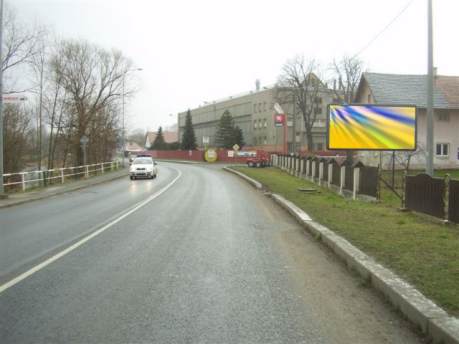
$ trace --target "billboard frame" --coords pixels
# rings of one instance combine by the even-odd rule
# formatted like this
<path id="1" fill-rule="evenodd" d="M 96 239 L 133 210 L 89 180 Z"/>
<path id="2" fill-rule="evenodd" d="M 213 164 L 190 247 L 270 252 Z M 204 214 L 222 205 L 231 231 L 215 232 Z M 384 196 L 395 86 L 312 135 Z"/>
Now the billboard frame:
<path id="1" fill-rule="evenodd" d="M 415 152 L 418 148 L 418 106 L 411 104 L 386 104 L 388 103 L 380 104 L 359 103 L 347 104 L 332 103 L 327 105 L 326 126 L 326 144 L 327 150 L 340 151 L 375 151 L 406 152 Z M 330 148 L 330 106 L 357 106 L 390 107 L 411 107 L 415 109 L 414 128 L 414 136 L 415 140 L 413 149 L 389 149 L 367 148 Z"/>

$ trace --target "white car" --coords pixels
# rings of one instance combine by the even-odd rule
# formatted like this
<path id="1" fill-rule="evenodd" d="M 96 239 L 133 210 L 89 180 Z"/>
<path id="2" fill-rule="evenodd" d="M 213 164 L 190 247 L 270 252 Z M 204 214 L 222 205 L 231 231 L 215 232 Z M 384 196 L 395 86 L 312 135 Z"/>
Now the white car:
<path id="1" fill-rule="evenodd" d="M 129 170 L 129 175 L 131 180 L 139 178 L 147 178 L 152 179 L 157 177 L 158 173 L 157 166 L 156 168 L 157 163 L 150 157 L 138 157 L 133 160 Z"/>

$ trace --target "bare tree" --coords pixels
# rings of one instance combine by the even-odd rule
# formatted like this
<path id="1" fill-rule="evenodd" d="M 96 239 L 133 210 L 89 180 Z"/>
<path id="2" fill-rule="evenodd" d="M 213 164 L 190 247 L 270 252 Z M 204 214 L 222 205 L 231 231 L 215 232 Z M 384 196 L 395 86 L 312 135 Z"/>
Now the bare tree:
<path id="1" fill-rule="evenodd" d="M 29 29 L 23 24 L 19 22 L 13 9 L 5 5 L 4 22 L 3 57 L 1 64 L 2 71 L 8 76 L 8 72 L 13 69 L 25 64 L 36 54 L 38 38 L 43 34 L 44 28 L 39 28 Z M 19 91 L 17 90 L 13 90 L 11 85 L 9 90 L 4 90 L 4 93 L 14 93 Z"/>
<path id="2" fill-rule="evenodd" d="M 319 76 L 319 65 L 315 59 L 305 60 L 304 56 L 297 56 L 286 62 L 282 68 L 282 72 L 278 80 L 278 93 L 284 102 L 289 102 L 293 103 L 295 108 L 294 115 L 295 117 L 297 112 L 302 115 L 306 133 L 307 145 L 308 150 L 313 150 L 313 139 L 312 130 L 318 114 L 318 95 L 320 91 L 326 89 Z M 296 133 L 294 133 L 294 141 L 296 141 Z"/>
<path id="3" fill-rule="evenodd" d="M 25 165 L 26 159 L 26 153 L 30 151 L 32 130 L 31 111 L 20 105 L 6 104 L 3 111 L 4 121 L 4 154 L 5 172 L 9 173 L 21 171 Z"/>
<path id="4" fill-rule="evenodd" d="M 335 82 L 338 81 L 337 87 L 334 88 L 335 96 L 343 102 L 349 104 L 353 103 L 357 89 L 363 70 L 363 62 L 356 57 L 352 57 L 345 55 L 339 60 L 334 59 L 331 66 L 332 71 Z"/>
<path id="5" fill-rule="evenodd" d="M 339 60 L 334 59 L 331 66 L 334 81 L 333 82 L 336 86 L 336 81 L 338 81 L 337 87 L 332 87 L 336 98 L 342 103 L 349 104 L 353 103 L 357 89 L 363 70 L 363 62 L 356 57 L 352 57 L 345 55 Z M 346 153 L 346 161 L 349 163 L 353 163 L 353 155 L 354 151 L 348 150 Z"/>
<path id="6" fill-rule="evenodd" d="M 74 131 L 68 136 L 72 141 L 70 146 L 75 156 L 75 163 L 82 164 L 82 154 L 79 141 L 83 135 L 89 135 L 90 125 L 97 121 L 97 117 L 102 114 L 112 116 L 113 113 L 108 112 L 121 97 L 123 88 L 123 79 L 131 67 L 131 61 L 126 58 L 118 50 L 107 51 L 89 43 L 81 41 L 62 41 L 57 52 L 52 60 L 63 86 L 69 98 L 69 105 L 74 116 L 69 123 Z M 113 123 L 108 120 L 104 123 Z"/>

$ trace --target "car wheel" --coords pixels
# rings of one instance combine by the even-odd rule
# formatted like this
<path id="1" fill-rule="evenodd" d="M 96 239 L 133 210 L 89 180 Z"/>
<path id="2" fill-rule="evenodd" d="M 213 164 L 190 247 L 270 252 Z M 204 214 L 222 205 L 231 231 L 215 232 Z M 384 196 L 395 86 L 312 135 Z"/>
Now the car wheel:
<path id="1" fill-rule="evenodd" d="M 133 176 L 130 176 L 130 180 L 133 180 Z"/>

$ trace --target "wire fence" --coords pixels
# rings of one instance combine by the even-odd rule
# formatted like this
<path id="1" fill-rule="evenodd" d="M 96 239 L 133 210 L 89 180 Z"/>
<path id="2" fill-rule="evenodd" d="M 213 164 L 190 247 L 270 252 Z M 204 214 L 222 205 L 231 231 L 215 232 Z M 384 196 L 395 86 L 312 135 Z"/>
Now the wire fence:
<path id="1" fill-rule="evenodd" d="M 119 169 L 120 165 L 120 161 L 112 161 L 108 162 L 105 162 L 93 164 L 44 170 L 22 172 L 3 174 L 3 185 L 6 192 L 15 192 L 22 191 L 24 192 L 30 189 L 48 186 L 58 184 L 63 184 L 70 180 L 76 180 L 90 177 L 102 174 L 109 171 L 113 171 Z"/>

